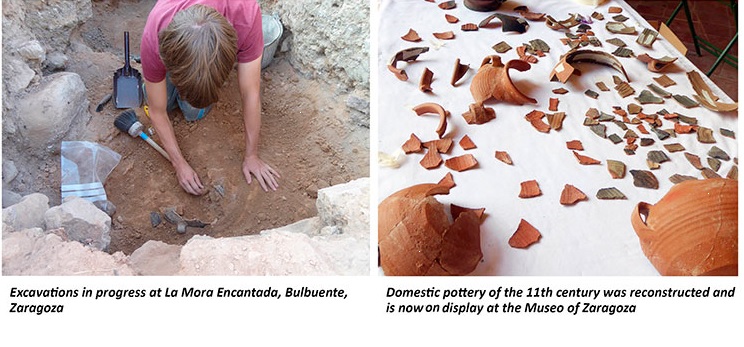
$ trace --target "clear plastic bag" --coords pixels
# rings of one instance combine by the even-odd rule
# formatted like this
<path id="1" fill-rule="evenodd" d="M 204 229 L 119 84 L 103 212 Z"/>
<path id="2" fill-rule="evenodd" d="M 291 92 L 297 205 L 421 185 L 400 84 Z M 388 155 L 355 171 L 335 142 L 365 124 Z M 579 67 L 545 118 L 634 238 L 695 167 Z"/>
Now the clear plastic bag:
<path id="1" fill-rule="evenodd" d="M 106 147 L 93 142 L 81 141 L 63 141 L 61 145 L 61 196 L 63 200 L 69 196 L 77 196 L 94 203 L 98 201 L 108 201 L 103 185 L 106 179 L 121 159 L 121 155 Z"/>

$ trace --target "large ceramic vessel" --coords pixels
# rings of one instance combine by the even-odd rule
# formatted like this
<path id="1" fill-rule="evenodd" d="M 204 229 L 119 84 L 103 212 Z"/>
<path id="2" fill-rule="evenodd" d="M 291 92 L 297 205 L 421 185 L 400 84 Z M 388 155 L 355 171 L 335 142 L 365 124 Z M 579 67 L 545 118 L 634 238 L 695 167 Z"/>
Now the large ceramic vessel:
<path id="1" fill-rule="evenodd" d="M 475 11 L 486 12 L 490 11 L 494 11 L 500 7 L 500 5 L 506 0 L 465 0 L 464 3 L 467 8 Z"/>

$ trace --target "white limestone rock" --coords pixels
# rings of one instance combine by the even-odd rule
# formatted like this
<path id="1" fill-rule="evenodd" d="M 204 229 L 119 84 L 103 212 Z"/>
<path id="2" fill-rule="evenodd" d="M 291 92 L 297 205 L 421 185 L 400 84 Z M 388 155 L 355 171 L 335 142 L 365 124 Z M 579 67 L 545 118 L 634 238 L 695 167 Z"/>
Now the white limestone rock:
<path id="1" fill-rule="evenodd" d="M 92 203 L 82 198 L 74 197 L 57 206 L 51 208 L 44 213 L 44 218 L 47 229 L 55 229 L 62 228 L 68 239 L 81 242 L 82 244 L 87 245 L 99 250 L 106 250 L 110 242 L 111 218 L 104 212 L 99 209 Z"/>
<path id="2" fill-rule="evenodd" d="M 16 230 L 21 230 L 31 228 L 45 228 L 44 214 L 49 208 L 49 199 L 46 195 L 38 193 L 34 193 L 24 196 L 18 203 L 3 209 L 3 222 L 11 226 Z"/>

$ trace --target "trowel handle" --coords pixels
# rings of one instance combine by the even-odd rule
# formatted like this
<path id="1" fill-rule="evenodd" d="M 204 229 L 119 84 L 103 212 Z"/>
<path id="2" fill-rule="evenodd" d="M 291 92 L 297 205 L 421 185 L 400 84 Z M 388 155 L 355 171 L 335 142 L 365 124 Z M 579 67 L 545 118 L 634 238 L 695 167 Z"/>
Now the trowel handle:
<path id="1" fill-rule="evenodd" d="M 167 152 L 166 152 L 154 141 L 144 132 L 141 132 L 139 136 L 154 148 L 167 159 L 170 161 L 170 158 Z"/>
<path id="2" fill-rule="evenodd" d="M 125 66 L 124 71 L 126 76 L 130 76 L 131 74 L 130 60 L 129 43 L 129 32 L 125 30 L 124 35 L 124 42 Z"/>

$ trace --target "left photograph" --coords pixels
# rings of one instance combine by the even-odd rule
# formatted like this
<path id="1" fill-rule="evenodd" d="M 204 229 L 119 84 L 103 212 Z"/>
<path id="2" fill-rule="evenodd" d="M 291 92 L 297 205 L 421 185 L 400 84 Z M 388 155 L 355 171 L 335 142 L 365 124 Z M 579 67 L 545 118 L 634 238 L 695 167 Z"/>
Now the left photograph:
<path id="1" fill-rule="evenodd" d="M 359 0 L 345 2 L 224 0 L 79 0 L 63 2 L 3 0 L 2 204 L 3 208 L 2 275 L 370 275 L 369 180 L 369 3 Z"/>

